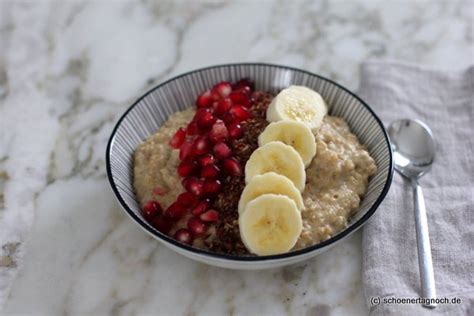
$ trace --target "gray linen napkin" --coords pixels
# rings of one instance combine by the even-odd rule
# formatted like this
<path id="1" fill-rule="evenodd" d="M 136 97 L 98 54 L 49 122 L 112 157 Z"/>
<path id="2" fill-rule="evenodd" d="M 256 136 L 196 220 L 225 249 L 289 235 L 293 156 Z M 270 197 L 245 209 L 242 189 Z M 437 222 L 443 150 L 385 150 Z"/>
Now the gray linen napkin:
<path id="1" fill-rule="evenodd" d="M 419 305 L 386 305 L 370 306 L 371 315 L 429 315 L 438 314 L 461 315 L 474 315 L 474 280 L 473 273 L 474 251 L 474 198 L 474 149 L 474 66 L 460 72 L 445 72 L 392 62 L 375 62 L 363 63 L 361 71 L 360 95 L 373 109 L 387 126 L 394 120 L 404 118 L 420 119 L 430 126 L 434 134 L 437 147 L 435 162 L 431 171 L 422 178 L 420 183 L 423 188 L 427 211 L 437 293 L 437 297 L 460 297 L 463 303 L 455 305 L 442 304 L 432 311 Z M 371 297 L 420 297 L 421 293 L 415 233 L 412 194 L 410 185 L 397 172 L 387 197 L 363 230 L 363 284 L 369 307 Z"/>

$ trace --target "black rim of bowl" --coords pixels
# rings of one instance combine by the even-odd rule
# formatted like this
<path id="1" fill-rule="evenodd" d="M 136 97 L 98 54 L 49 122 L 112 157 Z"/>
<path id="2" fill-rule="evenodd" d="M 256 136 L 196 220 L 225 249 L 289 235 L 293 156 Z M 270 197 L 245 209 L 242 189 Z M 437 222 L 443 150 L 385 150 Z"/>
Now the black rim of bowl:
<path id="1" fill-rule="evenodd" d="M 281 65 L 265 63 L 230 63 L 205 67 L 187 72 L 174 77 L 154 87 L 148 91 L 129 107 L 117 122 L 109 139 L 106 151 L 106 166 L 108 179 L 116 197 L 127 214 L 153 237 L 158 238 L 175 246 L 194 253 L 200 255 L 233 261 L 248 262 L 256 262 L 291 258 L 306 254 L 334 243 L 344 238 L 356 230 L 372 216 L 385 197 L 391 185 L 394 170 L 394 166 L 392 156 L 392 151 L 387 133 L 382 122 L 370 107 L 362 99 L 346 88 L 335 82 L 329 79 L 302 69 Z M 235 67 L 236 66 L 260 66 L 277 68 L 300 72 L 317 77 L 330 83 L 338 87 L 348 93 L 362 104 L 373 116 L 382 130 L 389 153 L 389 172 L 383 190 L 369 210 L 362 217 L 347 228 L 341 231 L 334 236 L 317 244 L 298 250 L 282 254 L 263 256 L 241 256 L 218 253 L 196 248 L 179 242 L 171 237 L 153 229 L 150 227 L 130 209 L 121 196 L 117 188 L 113 179 L 110 161 L 110 155 L 111 149 L 115 135 L 122 122 L 131 110 L 152 92 L 173 81 L 190 74 L 210 69 L 217 68 Z"/>

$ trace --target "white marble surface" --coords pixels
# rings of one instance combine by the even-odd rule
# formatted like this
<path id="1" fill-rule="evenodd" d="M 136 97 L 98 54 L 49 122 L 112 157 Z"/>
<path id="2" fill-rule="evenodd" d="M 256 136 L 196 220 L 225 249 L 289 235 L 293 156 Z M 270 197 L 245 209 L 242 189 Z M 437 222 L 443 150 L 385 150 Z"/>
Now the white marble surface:
<path id="1" fill-rule="evenodd" d="M 1 314 L 86 314 L 103 315 L 161 314 L 168 315 L 261 314 L 324 315 L 367 314 L 367 309 L 361 283 L 361 238 L 359 233 L 321 256 L 296 266 L 260 272 L 243 272 L 218 269 L 193 262 L 166 249 L 146 235 L 120 211 L 108 186 L 104 165 L 104 149 L 111 129 L 122 112 L 143 92 L 165 79 L 185 71 L 217 63 L 244 61 L 262 61 L 296 66 L 330 77 L 355 90 L 358 84 L 358 67 L 361 61 L 374 57 L 398 59 L 446 69 L 461 68 L 473 62 L 473 2 L 446 1 L 438 2 L 337 1 L 333 2 L 273 1 L 224 2 L 164 1 L 42 2 L 4 1 L 0 3 L 0 302 Z"/>

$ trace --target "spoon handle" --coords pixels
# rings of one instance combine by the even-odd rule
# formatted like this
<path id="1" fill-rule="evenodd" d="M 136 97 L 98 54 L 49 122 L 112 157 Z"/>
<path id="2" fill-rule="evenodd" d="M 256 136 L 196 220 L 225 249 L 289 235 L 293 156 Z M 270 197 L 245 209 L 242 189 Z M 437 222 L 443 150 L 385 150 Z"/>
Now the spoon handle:
<path id="1" fill-rule="evenodd" d="M 430 243 L 428 225 L 425 204 L 422 189 L 416 180 L 412 180 L 412 184 L 413 188 L 415 221 L 417 241 L 419 268 L 421 278 L 422 292 L 424 298 L 431 299 L 436 299 L 436 293 L 434 276 Z M 431 308 L 435 308 L 436 304 L 429 304 L 424 304 L 425 307 Z"/>

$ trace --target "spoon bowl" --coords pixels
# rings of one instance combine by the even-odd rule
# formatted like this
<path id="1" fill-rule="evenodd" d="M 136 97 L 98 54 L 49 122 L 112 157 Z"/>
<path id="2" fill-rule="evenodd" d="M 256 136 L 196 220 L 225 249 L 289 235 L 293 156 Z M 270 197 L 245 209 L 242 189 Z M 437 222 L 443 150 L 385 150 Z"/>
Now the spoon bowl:
<path id="1" fill-rule="evenodd" d="M 427 173 L 430 169 L 435 157 L 435 146 L 432 133 L 429 127 L 423 122 L 416 120 L 403 119 L 393 122 L 389 127 L 388 132 L 394 153 L 394 157 L 396 168 L 401 174 L 409 178 L 418 178 Z"/>

